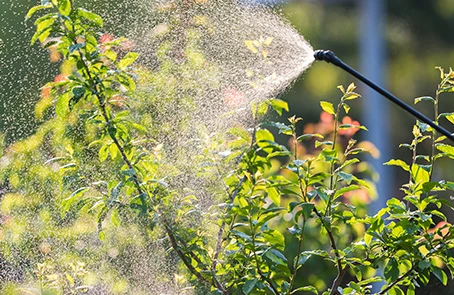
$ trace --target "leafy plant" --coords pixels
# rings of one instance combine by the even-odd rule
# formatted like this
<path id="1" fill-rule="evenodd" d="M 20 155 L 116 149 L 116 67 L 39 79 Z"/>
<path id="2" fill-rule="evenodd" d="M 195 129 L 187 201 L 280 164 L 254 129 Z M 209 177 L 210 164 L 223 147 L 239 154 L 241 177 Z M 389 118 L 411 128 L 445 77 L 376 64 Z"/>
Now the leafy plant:
<path id="1" fill-rule="evenodd" d="M 371 283 L 380 282 L 384 285 L 376 294 L 413 294 L 418 286 L 427 284 L 432 274 L 445 285 L 454 268 L 454 261 L 450 254 L 453 245 L 454 231 L 441 210 L 442 206 L 451 208 L 451 203 L 437 196 L 441 191 L 454 189 L 452 181 L 434 180 L 435 163 L 442 158 L 454 158 L 453 147 L 428 126 L 419 122 L 414 126 L 412 143 L 401 145 L 412 154 L 411 164 L 397 158 L 386 163 L 400 167 L 409 173 L 409 183 L 402 185 L 403 200 L 393 198 L 374 216 L 367 216 L 366 206 L 374 194 L 373 184 L 366 179 L 371 170 L 359 156 L 368 150 L 373 153 L 373 145 L 352 138 L 358 130 L 368 130 L 348 116 L 351 101 L 359 98 L 354 84 L 340 88 L 341 97 L 337 105 L 324 101 L 320 103 L 323 111 L 320 124 L 306 126 L 309 132 L 299 135 L 301 118 L 291 117 L 286 124 L 265 121 L 265 115 L 271 108 L 280 115 L 289 108 L 283 100 L 271 99 L 251 105 L 254 128 L 238 126 L 223 134 L 196 133 L 198 156 L 182 167 L 166 160 L 178 151 L 170 151 L 156 139 L 170 131 L 142 124 L 145 116 L 136 110 L 151 102 L 138 96 L 151 94 L 136 89 L 137 77 L 157 81 L 152 70 L 134 67 L 138 54 L 128 51 L 127 40 L 97 33 L 104 21 L 96 14 L 78 7 L 70 0 L 51 0 L 31 9 L 27 18 L 42 10 L 48 12 L 35 21 L 37 31 L 32 40 L 58 51 L 63 57 L 66 73 L 44 87 L 48 93 L 37 108 L 43 119 L 46 108 L 53 108 L 56 116 L 48 119 L 33 136 L 8 148 L 2 162 L 1 179 L 14 191 L 2 199 L 2 214 L 7 217 L 0 227 L 3 254 L 8 257 L 20 256 L 29 266 L 38 263 L 35 279 L 38 293 L 50 288 L 65 294 L 73 293 L 110 284 L 105 292 L 121 293 L 134 292 L 135 277 L 122 270 L 134 262 L 128 253 L 151 253 L 158 242 L 164 244 L 170 254 L 161 256 L 175 264 L 173 281 L 182 292 L 188 288 L 199 294 L 363 294 L 371 294 Z M 453 90 L 454 72 L 440 70 L 442 79 L 434 97 L 417 98 L 414 102 L 429 101 L 434 105 L 436 123 L 445 118 L 452 123 L 452 113 L 440 113 L 438 107 L 440 95 Z M 246 47 L 258 58 L 267 59 L 271 38 L 245 41 Z M 190 165 L 198 181 L 207 185 L 194 191 L 188 183 L 182 188 L 173 185 Z M 111 279 L 89 283 L 89 273 L 102 270 Z M 289 147 L 276 141 L 272 131 L 288 137 Z M 418 146 L 430 141 L 430 155 L 420 155 Z M 95 265 L 108 253 L 107 271 Z M 85 256 L 92 256 L 76 265 L 67 262 Z M 31 225 L 41 234 L 34 235 L 29 232 Z M 35 218 L 24 217 L 31 212 L 39 212 Z M 375 272 L 380 266 L 384 269 L 382 277 Z M 38 245 L 39 251 L 33 251 L 29 245 Z M 50 238 L 41 232 L 53 233 Z"/>

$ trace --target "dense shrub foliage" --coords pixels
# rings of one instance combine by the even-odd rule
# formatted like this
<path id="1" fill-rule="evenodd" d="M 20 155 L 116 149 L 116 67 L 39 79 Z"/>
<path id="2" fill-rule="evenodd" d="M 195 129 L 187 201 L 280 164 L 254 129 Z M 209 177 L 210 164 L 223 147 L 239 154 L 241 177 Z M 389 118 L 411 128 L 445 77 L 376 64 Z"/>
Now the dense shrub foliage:
<path id="1" fill-rule="evenodd" d="M 371 294 L 371 283 L 382 282 L 378 294 L 414 294 L 417 287 L 428 283 L 432 275 L 445 285 L 454 270 L 454 260 L 451 256 L 454 233 L 441 208 L 451 208 L 451 202 L 436 196 L 442 192 L 454 190 L 454 182 L 436 179 L 436 163 L 442 158 L 454 158 L 454 147 L 428 126 L 419 122 L 413 128 L 413 142 L 401 145 L 411 153 L 411 163 L 394 158 L 385 164 L 398 166 L 408 172 L 410 181 L 402 186 L 404 199 L 389 198 L 386 207 L 373 216 L 367 215 L 367 204 L 375 195 L 369 166 L 360 158 L 363 153 L 377 154 L 372 144 L 352 139 L 359 130 L 368 130 L 348 116 L 351 101 L 359 98 L 354 84 L 340 88 L 340 98 L 337 105 L 321 101 L 322 114 L 319 124 L 305 124 L 304 133 L 300 136 L 302 118 L 290 117 L 287 124 L 267 121 L 267 111 L 274 111 L 281 115 L 289 111 L 286 103 L 278 99 L 269 99 L 251 104 L 252 127 L 241 123 L 225 131 L 214 133 L 201 126 L 191 126 L 191 115 L 201 106 L 193 105 L 189 96 L 177 123 L 162 116 L 157 110 L 173 100 L 162 101 L 141 84 L 166 89 L 165 69 L 148 69 L 134 64 L 139 55 L 131 51 L 131 41 L 99 33 L 104 21 L 97 15 L 79 7 L 68 0 L 51 0 L 31 9 L 28 18 L 42 9 L 45 13 L 35 21 L 37 30 L 31 43 L 37 42 L 62 56 L 62 74 L 42 88 L 42 98 L 36 106 L 36 114 L 43 122 L 36 134 L 4 149 L 1 161 L 1 181 L 8 191 L 1 199 L 0 246 L 4 281 L 2 285 L 4 294 L 143 294 L 171 292 L 209 294 Z M 440 95 L 454 90 L 454 72 L 441 70 L 441 81 L 434 97 L 421 97 L 414 101 L 434 105 L 436 123 L 445 120 L 454 123 L 454 113 L 441 113 L 438 109 Z M 244 40 L 252 54 L 258 54 L 261 43 L 273 40 Z M 429 142 L 432 148 L 429 155 L 420 155 L 418 147 Z M 286 145 L 275 141 L 276 134 L 288 137 Z M 188 56 L 187 67 L 195 66 Z M 171 125 L 178 124 L 178 133 Z"/>

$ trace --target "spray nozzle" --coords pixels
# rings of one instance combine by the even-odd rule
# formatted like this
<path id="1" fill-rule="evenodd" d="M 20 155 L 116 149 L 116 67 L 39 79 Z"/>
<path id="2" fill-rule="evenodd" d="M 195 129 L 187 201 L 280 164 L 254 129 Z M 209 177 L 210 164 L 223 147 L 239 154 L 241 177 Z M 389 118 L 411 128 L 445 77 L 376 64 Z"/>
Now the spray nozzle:
<path id="1" fill-rule="evenodd" d="M 314 53 L 314 58 L 317 60 L 322 60 L 336 65 L 339 66 L 340 59 L 331 51 L 329 50 L 316 50 Z"/>

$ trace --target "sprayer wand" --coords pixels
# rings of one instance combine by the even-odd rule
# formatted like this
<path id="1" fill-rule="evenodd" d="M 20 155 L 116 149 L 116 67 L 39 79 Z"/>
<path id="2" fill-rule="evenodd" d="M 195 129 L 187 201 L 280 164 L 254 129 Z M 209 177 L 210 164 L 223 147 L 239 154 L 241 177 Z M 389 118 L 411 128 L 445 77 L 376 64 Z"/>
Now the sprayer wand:
<path id="1" fill-rule="evenodd" d="M 438 125 L 426 116 L 420 112 L 410 106 L 383 88 L 379 86 L 348 65 L 336 56 L 332 51 L 326 50 L 317 50 L 314 54 L 315 60 L 323 60 L 327 62 L 337 66 L 341 68 L 369 86 L 376 91 L 405 110 L 406 111 L 414 116 L 419 120 L 427 124 L 454 142 L 454 135 L 446 129 Z"/>

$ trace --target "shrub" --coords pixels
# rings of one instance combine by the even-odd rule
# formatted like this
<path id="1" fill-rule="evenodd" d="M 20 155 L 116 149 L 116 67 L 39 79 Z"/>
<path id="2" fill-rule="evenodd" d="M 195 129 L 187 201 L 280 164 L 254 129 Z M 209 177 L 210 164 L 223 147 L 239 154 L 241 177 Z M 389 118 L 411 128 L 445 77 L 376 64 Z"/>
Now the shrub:
<path id="1" fill-rule="evenodd" d="M 371 294 L 371 283 L 380 282 L 384 285 L 378 294 L 413 294 L 418 286 L 427 284 L 432 274 L 445 285 L 454 268 L 450 251 L 453 246 L 454 231 L 439 208 L 452 204 L 436 195 L 442 191 L 454 189 L 453 181 L 434 181 L 435 164 L 439 158 L 454 158 L 454 148 L 428 126 L 419 122 L 413 128 L 413 142 L 401 145 L 413 155 L 411 164 L 395 158 L 385 164 L 400 167 L 409 173 L 409 182 L 402 186 L 403 200 L 393 198 L 374 216 L 366 215 L 367 203 L 374 194 L 373 183 L 363 179 L 372 171 L 359 155 L 374 149 L 372 145 L 352 138 L 358 130 L 367 130 L 348 116 L 351 101 L 359 98 L 354 84 L 340 88 L 341 97 L 337 105 L 322 101 L 321 123 L 305 126 L 309 133 L 298 135 L 301 118 L 292 116 L 287 123 L 267 122 L 265 115 L 270 108 L 280 114 L 288 109 L 286 103 L 276 98 L 252 104 L 253 129 L 240 125 L 220 134 L 209 134 L 203 127 L 193 126 L 198 133 L 185 135 L 183 143 L 191 142 L 190 149 L 163 144 L 152 138 L 175 140 L 179 135 L 146 123 L 157 120 L 140 107 L 154 102 L 146 91 L 136 90 L 136 84 L 153 80 L 153 70 L 132 67 L 139 54 L 125 50 L 126 39 L 98 34 L 97 29 L 104 24 L 98 15 L 75 6 L 70 0 L 51 0 L 31 9 L 28 18 L 41 9 L 48 12 L 36 20 L 37 31 L 31 42 L 38 41 L 63 55 L 65 72 L 57 80 L 46 85 L 42 101 L 38 102 L 37 112 L 43 119 L 48 108 L 57 115 L 48 117 L 34 135 L 7 148 L 2 159 L 1 179 L 11 190 L 1 200 L 2 224 L 0 230 L 3 257 L 17 269 L 20 286 L 3 285 L 4 292 L 26 291 L 41 294 L 117 293 L 148 294 L 161 287 L 180 292 L 191 290 L 200 294 L 300 294 L 307 292 L 329 294 Z M 453 122 L 453 113 L 439 113 L 438 104 L 441 94 L 453 91 L 454 72 L 440 70 L 442 79 L 434 97 L 417 98 L 415 102 L 428 101 L 434 105 L 436 122 L 443 118 Z M 420 155 L 418 147 L 424 142 L 431 142 L 430 155 Z M 289 147 L 276 141 L 271 130 L 288 137 Z M 197 111 L 195 106 L 186 113 L 187 118 Z M 383 266 L 383 274 L 375 271 Z"/>

